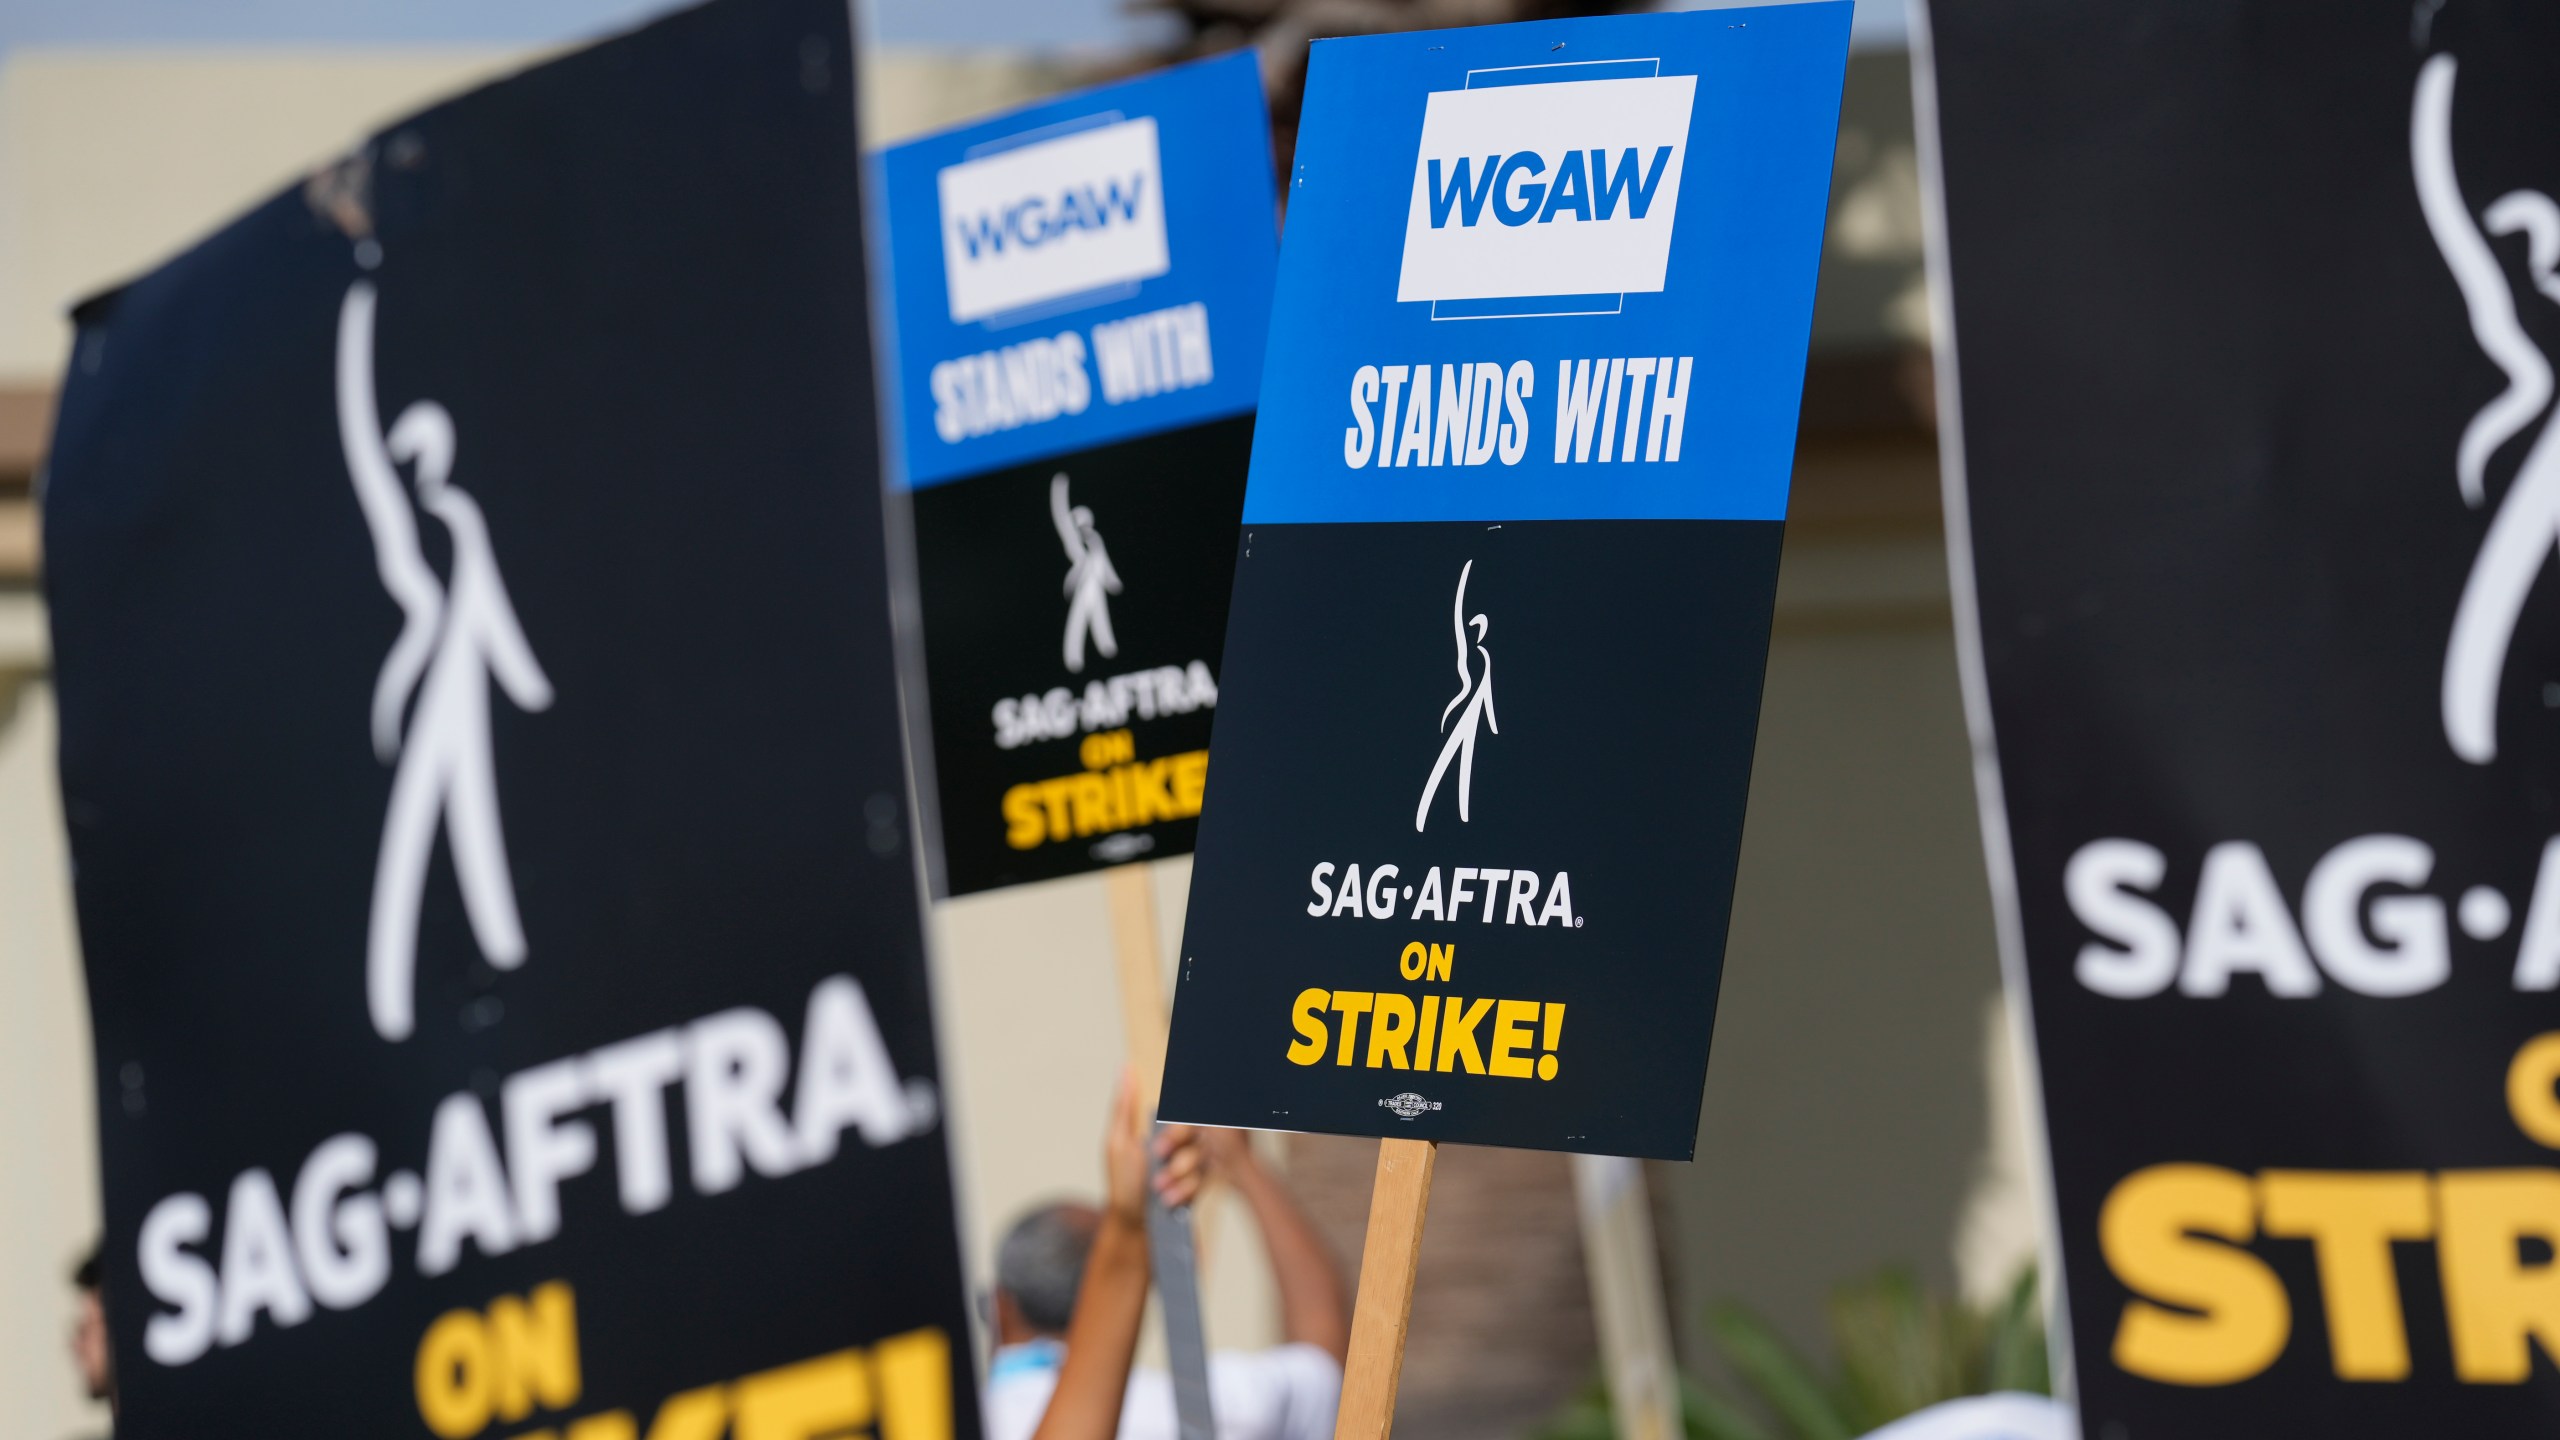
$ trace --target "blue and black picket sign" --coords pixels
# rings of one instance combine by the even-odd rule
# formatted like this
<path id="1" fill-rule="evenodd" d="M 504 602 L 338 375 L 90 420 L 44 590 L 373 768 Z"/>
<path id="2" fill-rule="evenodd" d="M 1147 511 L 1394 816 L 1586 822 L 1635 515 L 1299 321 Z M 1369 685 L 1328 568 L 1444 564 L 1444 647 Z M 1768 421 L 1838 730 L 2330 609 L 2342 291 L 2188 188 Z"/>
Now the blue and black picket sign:
<path id="1" fill-rule="evenodd" d="M 1176 998 L 1163 1111 L 1182 1120 L 1686 1159 L 1693 1145 L 1750 768 L 1847 43 L 1849 5 L 1814 5 L 1540 23 L 1316 43 L 1311 61 L 1229 623 L 1222 695 Z"/>
<path id="2" fill-rule="evenodd" d="M 1277 227 L 1266 107 L 1252 57 L 1240 54 L 1101 87 L 895 147 L 880 157 L 895 343 L 897 477 L 911 500 L 944 890 L 958 895 L 1190 851 L 1199 808 L 1273 280 Z"/>

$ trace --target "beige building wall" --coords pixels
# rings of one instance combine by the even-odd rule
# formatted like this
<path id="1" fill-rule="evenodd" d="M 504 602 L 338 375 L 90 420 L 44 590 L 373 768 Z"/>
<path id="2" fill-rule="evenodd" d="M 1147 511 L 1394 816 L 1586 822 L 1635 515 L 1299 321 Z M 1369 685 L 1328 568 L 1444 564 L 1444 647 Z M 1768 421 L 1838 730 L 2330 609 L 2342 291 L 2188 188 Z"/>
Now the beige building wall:
<path id="1" fill-rule="evenodd" d="M 2025 1110 L 2004 1012 L 1955 659 L 1933 446 L 1917 434 L 1876 440 L 1809 441 L 1799 453 L 1719 1012 L 1695 1163 L 1655 1168 L 1674 1217 L 1667 1240 L 1685 1360 L 1704 1373 L 1717 1369 L 1702 1322 L 1710 1306 L 1736 1300 L 1772 1321 L 1811 1355 L 1828 1349 L 1825 1309 L 1831 1289 L 1899 1265 L 1938 1290 L 1989 1301 L 2034 1257 L 2036 1232 Z"/>
<path id="2" fill-rule="evenodd" d="M 93 1091 L 85 1000 L 77 967 L 54 762 L 55 724 L 50 688 L 0 671 L 0 918 L 0 1093 L 10 1097 L 0 1114 L 0 1288 L 0 1389 L 17 1432 L 37 1440 L 104 1430 L 105 1412 L 80 1394 L 67 1343 L 73 1308 L 68 1270 L 96 1234 L 98 1209 Z M 0 607 L 0 665 L 15 671 L 41 654 L 29 644 L 34 606 L 19 602 Z"/>
<path id="3" fill-rule="evenodd" d="M 2037 1249 L 2037 1180 L 2021 1065 L 2003 1002 L 1954 649 L 1935 437 L 1928 432 L 1927 312 L 1908 57 L 1871 51 L 1849 60 L 1814 320 L 1813 348 L 1720 1010 L 1694 1165 L 1657 1167 L 1684 1359 L 1713 1371 L 1703 1320 L 1710 1306 L 1736 1300 L 1770 1319 L 1811 1355 L 1828 1350 L 1825 1307 L 1832 1289 L 1895 1265 L 1981 1304 L 2001 1295 Z"/>
<path id="4" fill-rule="evenodd" d="M 0 65 L 0 383 L 51 383 L 69 350 L 68 305 L 149 269 L 393 119 L 525 62 L 523 48 L 359 50 L 61 50 L 34 47 L 12 50 Z"/>

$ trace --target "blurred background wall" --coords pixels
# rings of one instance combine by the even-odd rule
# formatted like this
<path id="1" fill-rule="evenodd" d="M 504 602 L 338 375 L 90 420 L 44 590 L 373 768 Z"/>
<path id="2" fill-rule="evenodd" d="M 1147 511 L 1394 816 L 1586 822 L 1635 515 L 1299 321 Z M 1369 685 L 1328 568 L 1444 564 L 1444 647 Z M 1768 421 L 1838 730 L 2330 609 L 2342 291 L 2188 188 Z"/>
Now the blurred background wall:
<path id="1" fill-rule="evenodd" d="M 1861 0 L 1743 861 L 1697 1163 L 1649 1167 L 1683 1358 L 1713 1371 L 1701 1319 L 1708 1304 L 1739 1299 L 1818 1354 L 1829 1290 L 1890 1263 L 1977 1296 L 2001 1289 L 2034 1249 L 2023 1105 L 2004 1024 L 1952 651 L 1929 393 L 1916 168 L 1899 9 Z M 24 1434 L 47 1438 L 104 1429 L 104 1414 L 79 1400 L 65 1353 L 69 1265 L 96 1230 L 94 1087 L 61 838 L 34 517 L 44 435 L 68 350 L 67 304 L 153 264 L 404 112 L 658 8 L 635 0 L 459 0 L 433 6 L 25 0 L 0 19 L 0 1084 L 18 1100 L 0 1120 L 0 1385 Z M 973 1268 L 982 1283 L 999 1228 L 1030 1202 L 1099 1188 L 1097 1137 L 1121 1048 L 1101 887 L 1086 878 L 940 905 L 936 957 Z M 1568 1169 L 1560 1155 L 1455 1149 L 1441 1161 L 1398 1425 L 1411 1440 L 1519 1434 L 1592 1376 L 1595 1356 Z M 1273 0 L 1124 14 L 1111 0 L 867 0 L 866 140 L 880 144 L 1186 50 L 1266 37 L 1266 75 L 1291 76 L 1293 8 Z M 1293 1136 L 1272 1143 L 1349 1268 L 1358 1260 L 1375 1142 Z M 1268 1280 L 1240 1209 L 1211 1221 L 1210 1322 L 1213 1344 L 1262 1344 L 1276 1329 Z M 1159 940 L 1168 971 L 1178 939 L 1188 863 L 1157 867 Z M 1493 17 L 1503 0 L 1380 0 L 1367 10 Z"/>

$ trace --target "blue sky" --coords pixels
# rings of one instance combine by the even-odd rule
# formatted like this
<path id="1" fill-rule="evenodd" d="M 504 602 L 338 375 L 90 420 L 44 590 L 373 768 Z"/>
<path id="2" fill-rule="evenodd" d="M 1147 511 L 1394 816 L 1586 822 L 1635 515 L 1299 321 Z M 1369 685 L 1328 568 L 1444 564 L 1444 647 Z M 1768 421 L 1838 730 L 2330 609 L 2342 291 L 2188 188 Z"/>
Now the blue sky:
<path id="1" fill-rule="evenodd" d="M 595 36 L 672 6 L 665 0 L 0 0 L 0 52 L 25 44 L 426 44 L 551 43 Z M 1127 14 L 1122 0 L 864 0 L 874 36 L 892 43 L 972 47 L 1119 48 L 1145 41 L 1152 33 L 1146 18 Z M 1859 0 L 1859 38 L 1867 43 L 1898 44 L 1903 31 L 1901 0 Z"/>

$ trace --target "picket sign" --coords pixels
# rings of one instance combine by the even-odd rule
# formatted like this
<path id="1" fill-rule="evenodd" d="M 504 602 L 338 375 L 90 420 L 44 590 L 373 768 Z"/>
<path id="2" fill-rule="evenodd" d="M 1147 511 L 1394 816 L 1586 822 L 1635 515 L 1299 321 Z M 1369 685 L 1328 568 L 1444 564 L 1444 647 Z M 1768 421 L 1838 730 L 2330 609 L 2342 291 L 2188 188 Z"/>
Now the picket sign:
<path id="1" fill-rule="evenodd" d="M 1189 854 L 1196 826 L 1276 253 L 1266 105 L 1252 55 L 1239 53 L 1065 95 L 887 149 L 878 160 L 897 343 L 895 479 L 911 510 L 928 743 L 941 846 L 940 894 L 955 897 Z"/>
<path id="2" fill-rule="evenodd" d="M 899 701 L 898 588 L 875 453 L 856 36 L 843 0 L 713 0 L 387 123 L 343 158 L 80 310 L 46 481 L 47 599 L 69 809 L 150 822 L 68 827 L 98 1054 L 127 1082 L 96 1136 L 121 1429 L 220 1440 L 307 1440 L 515 1429 L 536 1401 L 549 1433 L 730 1433 L 787 1414 L 835 1434 L 874 1420 L 917 1439 L 980 1434 L 968 1304 Z M 535 1173 L 499 1096 L 548 1095 L 555 1172 L 599 1069 L 671 1064 L 689 1042 L 804 1076 L 788 1151 L 757 1145 L 754 1169 L 674 1166 L 646 1194 L 592 1172 L 518 1219 L 501 1185 L 465 1245 L 411 1244 L 441 1228 L 445 1179 Z M 665 689 L 665 634 L 675 616 L 741 642 L 695 657 L 701 684 Z M 713 1155 L 708 1117 L 651 1101 L 644 1143 Z M 636 756 L 686 756 L 644 804 L 596 806 L 631 787 Z M 710 473 L 735 503 L 701 504 Z"/>
<path id="3" fill-rule="evenodd" d="M 1336 1437 L 1381 1440 L 1390 1433 L 1432 1169 L 1441 1142 L 1684 1161 L 1694 1155 L 1764 673 L 1852 7 L 1825 3 L 1576 19 L 1315 41 L 1311 46 L 1220 673 L 1220 709 L 1199 825 L 1160 1113 L 1177 1122 L 1373 1136 L 1382 1141 Z M 1629 1440 L 1667 1440 L 1679 1425 L 1635 1162 L 1602 1159 L 1584 1205 L 1595 1297 Z M 1593 749 L 1642 758 L 1641 785 L 1558 786 L 1552 757 Z"/>

